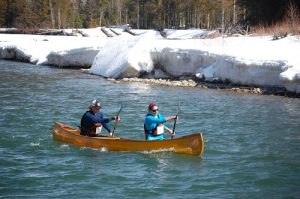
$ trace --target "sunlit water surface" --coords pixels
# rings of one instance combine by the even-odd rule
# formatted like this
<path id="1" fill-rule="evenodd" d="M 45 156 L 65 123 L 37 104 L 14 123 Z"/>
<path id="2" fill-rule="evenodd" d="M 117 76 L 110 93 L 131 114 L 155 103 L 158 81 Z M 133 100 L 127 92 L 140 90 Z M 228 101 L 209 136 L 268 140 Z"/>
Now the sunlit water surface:
<path id="1" fill-rule="evenodd" d="M 0 108 L 0 198 L 202 198 L 300 198 L 300 99 L 271 96 L 249 95 L 195 88 L 175 88 L 137 83 L 125 83 L 117 84 L 78 70 L 68 70 L 1 60 L 0 65 L 0 91 L 1 95 Z M 79 124 L 81 116 L 86 110 L 90 101 L 95 98 L 101 99 L 104 113 L 108 116 L 116 114 L 122 101 L 125 105 L 121 115 L 121 122 L 116 129 L 117 136 L 139 139 L 143 139 L 143 122 L 148 102 L 158 102 L 160 111 L 165 116 L 175 115 L 180 100 L 179 120 L 176 128 L 178 136 L 189 134 L 193 132 L 203 132 L 206 142 L 205 152 L 202 157 L 175 154 L 171 152 L 110 152 L 86 148 L 78 148 L 52 140 L 51 129 L 55 121 L 61 121 L 75 127 Z M 168 127 L 173 127 L 171 121 Z"/>

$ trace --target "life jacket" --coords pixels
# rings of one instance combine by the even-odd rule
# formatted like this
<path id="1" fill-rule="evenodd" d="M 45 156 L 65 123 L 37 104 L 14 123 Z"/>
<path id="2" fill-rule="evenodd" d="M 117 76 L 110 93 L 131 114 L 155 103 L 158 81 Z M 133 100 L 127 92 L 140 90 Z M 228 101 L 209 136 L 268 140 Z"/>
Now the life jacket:
<path id="1" fill-rule="evenodd" d="M 98 133 L 99 135 L 102 129 L 102 124 L 100 123 L 95 123 L 93 127 L 91 129 L 87 130 L 84 128 L 80 126 L 79 125 L 80 129 L 80 135 L 94 137 L 98 135 Z"/>
<path id="2" fill-rule="evenodd" d="M 160 135 L 164 133 L 164 124 L 156 124 L 155 128 L 154 128 L 151 130 L 147 130 L 145 125 L 144 123 L 144 127 L 145 137 L 147 141 L 148 134 L 152 134 L 154 136 Z M 146 114 L 149 115 L 151 114 Z M 159 115 L 158 116 L 159 118 Z"/>

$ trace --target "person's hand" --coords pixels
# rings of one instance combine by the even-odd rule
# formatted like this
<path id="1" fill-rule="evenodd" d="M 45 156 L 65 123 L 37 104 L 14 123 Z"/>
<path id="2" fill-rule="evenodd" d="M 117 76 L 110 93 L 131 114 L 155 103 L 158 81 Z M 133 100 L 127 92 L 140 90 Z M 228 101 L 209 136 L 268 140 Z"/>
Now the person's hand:
<path id="1" fill-rule="evenodd" d="M 116 121 L 117 122 L 121 121 L 120 120 L 120 116 L 114 116 L 114 118 Z"/>
<path id="2" fill-rule="evenodd" d="M 172 116 L 174 117 L 174 121 L 175 119 L 176 121 L 180 118 L 177 116 Z"/>
<path id="3" fill-rule="evenodd" d="M 94 126 L 99 127 L 103 125 L 100 123 L 94 123 Z"/>
<path id="4" fill-rule="evenodd" d="M 170 117 L 166 117 L 166 119 L 167 121 L 174 120 L 174 121 L 178 119 L 178 116 L 168 116 Z"/>
<path id="5" fill-rule="evenodd" d="M 172 137 L 173 136 L 177 135 L 176 134 L 175 130 L 174 132 L 171 132 Z"/>

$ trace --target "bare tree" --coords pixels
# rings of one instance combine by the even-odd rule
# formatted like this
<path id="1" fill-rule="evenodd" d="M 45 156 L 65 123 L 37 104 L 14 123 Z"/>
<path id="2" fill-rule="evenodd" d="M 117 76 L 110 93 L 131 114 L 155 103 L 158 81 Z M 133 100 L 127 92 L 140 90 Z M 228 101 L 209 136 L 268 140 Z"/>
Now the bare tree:
<path id="1" fill-rule="evenodd" d="M 57 12 L 58 17 L 57 15 L 58 25 L 58 29 L 62 28 L 61 27 L 61 16 L 60 9 L 58 9 L 58 14 Z"/>
<path id="2" fill-rule="evenodd" d="M 122 13 L 123 5 L 122 0 L 117 0 L 117 6 L 116 4 L 117 8 L 117 12 L 118 18 L 117 20 L 120 25 L 122 22 Z"/>
<path id="3" fill-rule="evenodd" d="M 224 0 L 222 0 L 222 36 L 224 34 L 225 30 L 225 7 Z"/>
<path id="4" fill-rule="evenodd" d="M 49 0 L 49 4 L 51 16 L 52 28 L 53 30 L 54 28 L 55 23 L 54 18 L 52 5 L 52 1 L 50 0 Z"/>
<path id="5" fill-rule="evenodd" d="M 287 21 L 289 25 L 290 23 L 292 30 L 292 32 L 295 32 L 296 30 L 297 24 L 298 26 L 299 18 L 300 18 L 299 15 L 297 8 L 297 6 L 291 1 L 290 1 L 287 8 L 286 15 Z"/>
<path id="6" fill-rule="evenodd" d="M 140 27 L 140 2 L 141 1 L 137 0 L 137 29 L 141 28 Z"/>
<path id="7" fill-rule="evenodd" d="M 233 0 L 233 24 L 236 24 L 236 0 Z"/>

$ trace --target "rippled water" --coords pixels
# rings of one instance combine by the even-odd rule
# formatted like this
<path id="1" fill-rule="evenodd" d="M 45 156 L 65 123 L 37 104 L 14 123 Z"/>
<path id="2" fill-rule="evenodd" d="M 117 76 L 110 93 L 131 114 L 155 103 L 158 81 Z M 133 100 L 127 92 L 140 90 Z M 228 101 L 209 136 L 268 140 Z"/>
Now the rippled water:
<path id="1" fill-rule="evenodd" d="M 77 70 L 66 70 L 0 60 L 0 90 L 1 94 L 0 109 L 0 198 L 167 198 L 300 198 L 300 100 L 275 96 L 258 96 L 195 88 L 174 88 L 136 83 L 126 83 L 118 84 L 107 81 L 99 77 L 90 75 Z M 169 152 L 150 153 L 132 152 L 107 152 L 86 148 L 77 148 L 52 140 L 51 129 L 55 121 L 61 121 L 76 127 L 89 102 L 95 98 L 101 99 L 106 116 L 116 114 L 122 100 L 124 104 L 121 123 L 117 127 L 115 135 L 143 140 L 143 122 L 148 103 L 154 101 L 158 103 L 161 112 L 166 116 L 175 114 L 180 100 L 180 119 L 176 127 L 178 136 L 202 131 L 207 142 L 203 157 L 176 154 Z"/>

